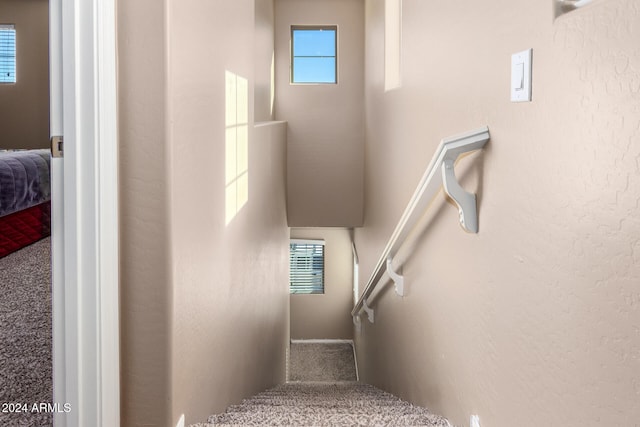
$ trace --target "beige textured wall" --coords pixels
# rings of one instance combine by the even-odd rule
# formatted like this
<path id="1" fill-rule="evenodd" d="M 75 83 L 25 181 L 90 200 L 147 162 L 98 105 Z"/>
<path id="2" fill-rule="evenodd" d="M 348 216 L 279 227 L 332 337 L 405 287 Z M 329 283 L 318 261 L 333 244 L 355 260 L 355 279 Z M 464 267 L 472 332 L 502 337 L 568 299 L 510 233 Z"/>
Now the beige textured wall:
<path id="1" fill-rule="evenodd" d="M 363 206 L 364 98 L 363 73 L 364 51 L 364 9 L 362 0 L 275 0 L 276 32 L 276 119 L 288 121 L 288 224 L 293 227 L 350 227 L 362 225 Z M 338 25 L 338 85 L 290 85 L 289 80 L 290 54 L 289 43 L 291 25 Z"/>
<path id="2" fill-rule="evenodd" d="M 353 339 L 353 325 L 350 311 L 353 305 L 353 271 L 352 248 L 350 230 L 338 228 L 295 228 L 290 231 L 292 238 L 325 240 L 325 294 L 290 294 L 290 329 L 291 339 Z"/>
<path id="3" fill-rule="evenodd" d="M 1 0 L 0 5 L 0 24 L 14 24 L 16 31 L 16 57 L 17 80 L 15 84 L 0 84 L 0 149 L 20 148 L 24 149 L 49 148 L 49 44 L 48 33 L 49 29 L 48 0 Z"/>
<path id="4" fill-rule="evenodd" d="M 446 415 L 455 425 L 468 426 L 470 414 L 479 414 L 482 426 L 506 427 L 636 425 L 640 416 L 640 209 L 640 8 L 635 0 L 606 0 L 554 20 L 552 2 L 509 1 L 451 2 L 403 1 L 402 88 L 384 93 L 384 1 L 366 0 L 366 227 L 356 230 L 362 281 L 366 280 L 441 138 L 487 124 L 493 137 L 485 150 L 462 160 L 456 169 L 464 187 L 479 194 L 479 235 L 465 234 L 458 225 L 456 209 L 438 196 L 428 215 L 429 221 L 421 242 L 412 247 L 404 271 L 408 296 L 400 298 L 388 289 L 376 302 L 376 323 L 372 325 L 364 317 L 361 332 L 355 332 L 361 378 Z M 510 55 L 531 47 L 533 51 L 533 103 L 518 104 L 509 102 Z"/>
<path id="5" fill-rule="evenodd" d="M 218 1 L 192 0 L 159 2 L 119 2 L 118 7 L 119 90 L 122 200 L 122 419 L 125 426 L 146 425 L 175 426 L 183 413 L 187 424 L 204 421 L 208 415 L 285 379 L 285 356 L 288 326 L 288 231 L 285 208 L 286 125 L 282 123 L 255 127 L 251 119 L 248 126 L 249 200 L 227 225 L 225 218 L 225 75 L 228 70 L 248 80 L 248 117 L 253 117 L 254 48 L 257 44 L 254 35 L 254 0 L 232 0 Z"/>
<path id="6" fill-rule="evenodd" d="M 172 312 L 171 284 L 172 280 L 169 233 L 168 190 L 168 138 L 165 127 L 167 120 L 167 75 L 164 65 L 166 58 L 165 46 L 162 42 L 166 34 L 164 3 L 151 0 L 137 2 L 119 1 L 118 6 L 118 80 L 120 223 L 121 229 L 120 248 L 121 360 L 121 426 L 155 425 L 160 426 L 170 425 L 171 411 L 170 355 Z"/>

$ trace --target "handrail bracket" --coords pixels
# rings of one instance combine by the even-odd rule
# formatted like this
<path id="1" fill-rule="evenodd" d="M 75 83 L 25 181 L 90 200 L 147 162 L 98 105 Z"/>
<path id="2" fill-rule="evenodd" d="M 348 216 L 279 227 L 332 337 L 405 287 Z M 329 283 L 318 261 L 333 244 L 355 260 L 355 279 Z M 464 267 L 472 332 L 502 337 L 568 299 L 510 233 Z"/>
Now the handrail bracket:
<path id="1" fill-rule="evenodd" d="M 394 271 L 392 264 L 392 258 L 387 258 L 386 268 L 387 266 L 387 272 L 389 276 L 393 281 L 395 285 L 395 291 L 397 295 L 403 297 L 404 295 L 404 276 L 401 275 Z"/>
<path id="2" fill-rule="evenodd" d="M 476 199 L 476 195 L 468 192 L 461 187 L 456 178 L 454 168 L 455 159 L 447 158 L 443 160 L 442 170 L 443 188 L 447 195 L 454 201 L 458 208 L 459 212 L 459 220 L 462 227 L 467 231 L 473 233 L 478 233 L 478 221 Z"/>
<path id="3" fill-rule="evenodd" d="M 366 298 L 365 300 L 364 298 L 362 307 L 365 312 L 366 312 L 368 319 L 370 323 L 374 323 L 374 309 L 368 306 Z"/>

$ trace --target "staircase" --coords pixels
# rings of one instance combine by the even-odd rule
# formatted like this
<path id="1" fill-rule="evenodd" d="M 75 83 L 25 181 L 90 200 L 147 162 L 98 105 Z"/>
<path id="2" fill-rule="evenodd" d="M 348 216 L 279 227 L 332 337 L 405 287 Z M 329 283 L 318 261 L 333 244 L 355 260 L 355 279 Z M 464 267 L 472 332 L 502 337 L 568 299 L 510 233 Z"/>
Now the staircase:
<path id="1" fill-rule="evenodd" d="M 345 383 L 287 383 L 261 393 L 244 401 L 240 404 L 229 407 L 225 413 L 209 417 L 208 423 L 198 424 L 197 427 L 230 426 L 398 426 L 406 427 L 410 426 L 451 427 L 446 419 L 431 413 L 426 409 L 412 405 L 392 395 L 370 385 L 353 382 Z"/>
<path id="2" fill-rule="evenodd" d="M 353 381 L 343 381 L 333 379 L 329 382 L 315 381 L 305 381 L 289 382 L 263 392 L 230 407 L 224 413 L 210 416 L 206 423 L 195 424 L 191 427 L 236 426 L 329 426 L 335 427 L 346 426 L 397 426 L 452 427 L 445 418 L 431 413 L 425 408 L 415 406 L 393 395 L 369 385 Z M 314 356 L 322 360 L 325 353 L 335 360 L 336 354 L 341 353 L 347 357 L 348 352 L 330 345 L 319 349 Z M 291 353 L 294 360 L 296 352 L 309 353 L 309 348 L 300 347 L 296 348 L 292 345 Z M 296 363 L 291 363 L 291 377 L 303 377 L 303 372 L 297 372 Z M 329 375 L 335 379 L 335 374 L 330 373 L 331 369 L 327 369 Z"/>

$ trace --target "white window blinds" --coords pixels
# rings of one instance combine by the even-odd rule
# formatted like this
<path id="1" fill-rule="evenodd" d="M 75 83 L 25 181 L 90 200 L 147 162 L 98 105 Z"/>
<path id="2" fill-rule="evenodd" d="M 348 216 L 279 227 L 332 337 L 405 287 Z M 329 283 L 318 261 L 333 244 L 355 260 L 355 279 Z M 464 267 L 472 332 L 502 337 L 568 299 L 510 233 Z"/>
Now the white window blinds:
<path id="1" fill-rule="evenodd" d="M 16 34 L 14 25 L 8 24 L 0 24 L 0 83 L 16 83 Z"/>
<path id="2" fill-rule="evenodd" d="M 324 293 L 324 241 L 320 240 L 290 240 L 290 293 L 313 294 L 320 294 Z"/>

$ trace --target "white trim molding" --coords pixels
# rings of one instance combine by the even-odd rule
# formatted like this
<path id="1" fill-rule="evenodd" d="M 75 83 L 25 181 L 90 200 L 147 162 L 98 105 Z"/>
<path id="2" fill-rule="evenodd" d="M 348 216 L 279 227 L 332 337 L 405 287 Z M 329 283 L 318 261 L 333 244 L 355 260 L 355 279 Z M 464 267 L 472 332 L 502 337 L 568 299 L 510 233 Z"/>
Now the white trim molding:
<path id="1" fill-rule="evenodd" d="M 54 294 L 61 297 L 54 305 L 54 317 L 59 320 L 54 326 L 54 398 L 57 403 L 70 405 L 70 412 L 55 415 L 55 427 L 117 427 L 120 423 L 119 376 L 118 185 L 117 177 L 118 163 L 116 94 L 116 45 L 115 0 L 50 0 L 51 31 L 61 33 L 59 51 L 52 50 L 52 56 L 61 55 L 61 113 L 64 148 L 62 187 L 63 208 L 61 254 L 53 255 L 63 259 L 61 269 L 54 277 L 63 278 L 62 282 L 54 280 Z"/>
<path id="2" fill-rule="evenodd" d="M 291 344 L 343 344 L 348 343 L 353 345 L 353 340 L 349 339 L 290 339 Z"/>

